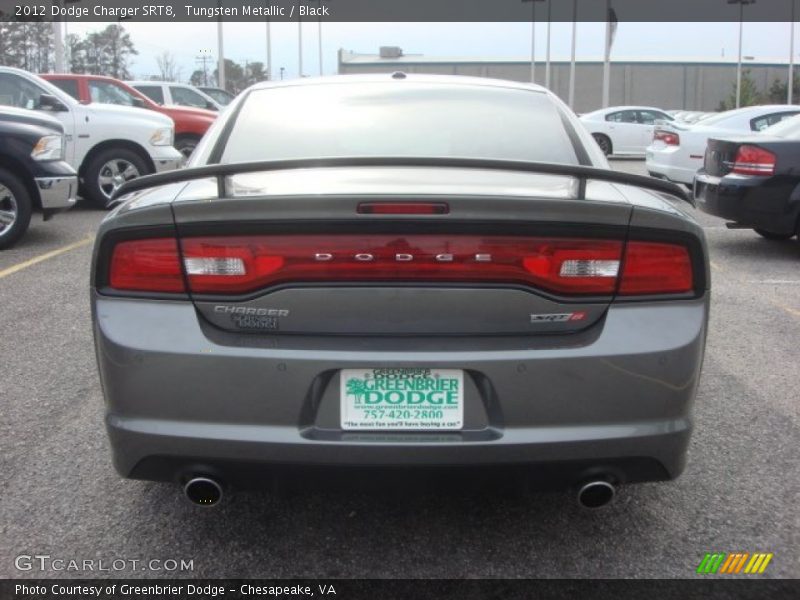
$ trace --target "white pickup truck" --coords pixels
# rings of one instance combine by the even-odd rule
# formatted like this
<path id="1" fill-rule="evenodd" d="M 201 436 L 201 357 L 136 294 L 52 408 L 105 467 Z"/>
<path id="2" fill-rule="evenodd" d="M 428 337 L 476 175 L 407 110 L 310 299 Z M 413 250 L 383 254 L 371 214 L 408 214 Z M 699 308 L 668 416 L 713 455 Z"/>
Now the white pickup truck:
<path id="1" fill-rule="evenodd" d="M 93 103 L 85 106 L 48 82 L 23 70 L 0 66 L 0 104 L 48 112 L 64 125 L 66 143 L 65 160 L 78 171 L 82 196 L 99 207 L 106 207 L 115 191 L 126 181 L 142 175 L 174 169 L 180 166 L 183 156 L 173 147 L 174 123 L 168 116 L 139 108 Z"/>

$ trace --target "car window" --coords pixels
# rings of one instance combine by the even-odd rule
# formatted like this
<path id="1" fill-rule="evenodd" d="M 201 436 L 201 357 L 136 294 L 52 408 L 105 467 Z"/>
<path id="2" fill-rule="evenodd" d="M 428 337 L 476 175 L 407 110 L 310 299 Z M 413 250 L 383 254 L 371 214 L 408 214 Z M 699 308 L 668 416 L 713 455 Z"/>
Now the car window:
<path id="1" fill-rule="evenodd" d="M 776 124 L 771 126 L 768 128 L 761 131 L 761 133 L 792 139 L 796 139 L 800 138 L 800 116 L 796 116 L 782 120 Z"/>
<path id="2" fill-rule="evenodd" d="M 78 81 L 71 79 L 50 79 L 50 83 L 54 85 L 71 96 L 77 100 L 80 100 L 80 96 L 78 88 Z"/>
<path id="3" fill-rule="evenodd" d="M 753 131 L 761 131 L 786 119 L 795 115 L 800 111 L 793 111 L 791 112 L 787 112 L 773 113 L 756 118 L 751 120 L 750 124 Z"/>
<path id="4" fill-rule="evenodd" d="M 656 120 L 662 120 L 671 121 L 674 119 L 672 117 L 664 113 L 658 111 L 648 110 L 639 110 L 639 122 L 643 124 L 650 125 L 654 125 Z"/>
<path id="5" fill-rule="evenodd" d="M 637 116 L 635 110 L 626 110 L 622 111 L 618 111 L 610 114 L 606 116 L 606 121 L 616 122 L 623 123 L 637 123 Z"/>
<path id="6" fill-rule="evenodd" d="M 170 90 L 173 103 L 175 104 L 200 108 L 206 108 L 209 102 L 200 94 L 188 88 L 180 86 L 170 86 Z"/>
<path id="7" fill-rule="evenodd" d="M 41 88 L 32 83 L 26 79 L 10 73 L 0 73 L 0 105 L 5 105 L 29 109 L 35 109 L 39 108 L 41 95 L 46 92 Z"/>
<path id="8" fill-rule="evenodd" d="M 224 106 L 230 103 L 232 99 L 228 94 L 221 90 L 213 89 L 205 89 L 201 90 L 208 95 L 220 104 Z"/>
<path id="9" fill-rule="evenodd" d="M 159 85 L 134 85 L 133 87 L 148 97 L 155 102 L 159 104 L 164 104 L 164 96 L 162 87 Z"/>
<path id="10" fill-rule="evenodd" d="M 89 90 L 92 102 L 107 104 L 113 104 L 129 106 L 134 106 L 134 98 L 130 93 L 114 84 L 109 82 L 99 81 L 89 81 Z"/>
<path id="11" fill-rule="evenodd" d="M 250 93 L 234 123 L 223 153 L 222 162 L 302 158 L 362 156 L 393 157 L 451 157 L 520 160 L 578 164 L 577 155 L 557 107 L 544 93 L 485 86 L 395 83 L 335 84 L 254 90 Z"/>

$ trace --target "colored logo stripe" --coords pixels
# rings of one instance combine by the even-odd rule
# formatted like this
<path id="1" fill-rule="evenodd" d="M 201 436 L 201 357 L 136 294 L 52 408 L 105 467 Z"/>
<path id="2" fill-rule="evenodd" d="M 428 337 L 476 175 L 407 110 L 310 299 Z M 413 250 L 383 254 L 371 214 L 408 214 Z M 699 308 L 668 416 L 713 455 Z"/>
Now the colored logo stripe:
<path id="1" fill-rule="evenodd" d="M 763 573 L 773 556 L 773 553 L 755 553 L 743 572 L 747 573 Z"/>
<path id="2" fill-rule="evenodd" d="M 738 574 L 742 572 L 746 574 L 759 574 L 764 572 L 767 566 L 773 557 L 773 553 L 757 553 L 751 554 L 746 552 L 730 553 L 706 553 L 695 571 L 699 574 Z"/>
<path id="3" fill-rule="evenodd" d="M 712 574 L 716 573 L 726 556 L 726 553 L 706 553 L 703 559 L 697 569 L 697 573 L 704 574 Z"/>

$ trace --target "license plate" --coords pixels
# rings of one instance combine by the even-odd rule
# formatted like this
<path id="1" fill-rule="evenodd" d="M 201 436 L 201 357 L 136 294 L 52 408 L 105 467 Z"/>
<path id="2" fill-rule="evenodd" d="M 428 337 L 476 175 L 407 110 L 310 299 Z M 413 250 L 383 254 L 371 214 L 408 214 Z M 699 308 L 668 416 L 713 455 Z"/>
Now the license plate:
<path id="1" fill-rule="evenodd" d="M 340 372 L 340 422 L 342 430 L 405 430 L 426 431 L 456 430 L 463 428 L 463 371 L 453 369 L 403 368 L 381 368 L 377 369 L 345 369 Z"/>

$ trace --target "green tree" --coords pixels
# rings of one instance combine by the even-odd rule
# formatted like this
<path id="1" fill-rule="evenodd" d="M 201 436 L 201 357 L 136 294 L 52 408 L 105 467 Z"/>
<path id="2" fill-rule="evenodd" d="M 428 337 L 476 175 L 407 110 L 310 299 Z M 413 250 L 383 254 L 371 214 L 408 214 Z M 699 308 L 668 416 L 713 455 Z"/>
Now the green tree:
<path id="1" fill-rule="evenodd" d="M 788 89 L 787 82 L 784 82 L 778 79 L 775 79 L 768 91 L 766 96 L 767 100 L 771 103 L 781 104 L 786 102 Z M 793 100 L 796 104 L 800 99 L 800 78 L 795 75 L 793 79 Z"/>
<path id="2" fill-rule="evenodd" d="M 203 86 L 207 83 L 205 78 L 205 74 L 203 70 L 198 69 L 193 72 L 190 78 L 190 83 L 195 86 Z"/>
<path id="3" fill-rule="evenodd" d="M 85 39 L 87 51 L 87 70 L 92 74 L 105 75 L 120 79 L 130 79 L 131 75 L 128 69 L 131 63 L 131 56 L 139 55 L 129 35 L 122 26 L 113 23 L 101 31 L 88 33 Z"/>
<path id="4" fill-rule="evenodd" d="M 740 108 L 759 104 L 763 102 L 764 98 L 752 77 L 749 69 L 743 69 L 741 77 Z M 721 102 L 718 108 L 719 111 L 731 110 L 736 107 L 736 82 L 732 82 L 732 93 L 727 100 Z"/>
<path id="5" fill-rule="evenodd" d="M 54 52 L 51 24 L 43 22 L 0 21 L 0 64 L 24 69 L 35 73 L 52 71 Z"/>

